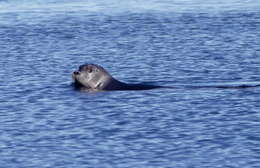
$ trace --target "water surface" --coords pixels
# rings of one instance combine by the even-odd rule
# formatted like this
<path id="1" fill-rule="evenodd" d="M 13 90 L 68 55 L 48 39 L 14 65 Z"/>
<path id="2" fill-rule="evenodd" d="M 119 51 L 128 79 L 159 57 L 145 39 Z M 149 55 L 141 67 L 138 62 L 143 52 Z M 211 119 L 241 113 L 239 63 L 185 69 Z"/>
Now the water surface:
<path id="1" fill-rule="evenodd" d="M 260 88 L 256 87 L 243 89 L 199 88 L 160 89 L 140 91 L 125 91 L 86 93 L 74 90 L 71 84 L 71 73 L 84 63 L 95 63 L 103 66 L 117 79 L 130 83 L 146 83 L 167 86 L 237 84 L 254 84 L 260 82 L 260 34 L 259 30 L 260 22 L 259 1 L 213 1 L 189 0 L 161 1 L 153 0 L 145 2 L 134 0 L 123 2 L 117 0 L 105 1 L 100 0 L 94 2 L 81 0 L 73 1 L 38 0 L 32 1 L 9 0 L 0 2 L 0 159 L 1 167 L 85 167 L 115 167 L 174 168 L 232 167 L 255 168 L 260 167 L 259 110 L 259 99 Z"/>

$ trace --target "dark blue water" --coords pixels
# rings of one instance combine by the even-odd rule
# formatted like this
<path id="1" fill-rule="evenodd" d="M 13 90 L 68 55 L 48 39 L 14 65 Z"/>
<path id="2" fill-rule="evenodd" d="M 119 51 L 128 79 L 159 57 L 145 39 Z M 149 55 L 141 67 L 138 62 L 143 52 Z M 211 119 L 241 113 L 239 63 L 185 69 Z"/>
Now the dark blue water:
<path id="1" fill-rule="evenodd" d="M 132 83 L 147 83 L 166 86 L 189 85 L 235 85 L 260 83 L 260 2 L 251 0 L 243 1 L 234 0 L 213 2 L 206 2 L 201 0 L 147 1 L 130 0 L 125 2 L 117 0 L 105 1 L 90 1 L 78 0 L 73 2 L 65 0 L 44 0 L 27 1 L 27 0 L 0 1 L 0 168 L 51 168 L 55 167 L 102 168 L 219 168 L 260 168 L 260 87 L 239 89 L 201 88 L 159 89 L 142 91 L 123 91 L 88 93 L 76 91 L 71 85 L 71 73 L 83 63 L 95 63 L 103 66 L 116 78 L 122 81 Z"/>

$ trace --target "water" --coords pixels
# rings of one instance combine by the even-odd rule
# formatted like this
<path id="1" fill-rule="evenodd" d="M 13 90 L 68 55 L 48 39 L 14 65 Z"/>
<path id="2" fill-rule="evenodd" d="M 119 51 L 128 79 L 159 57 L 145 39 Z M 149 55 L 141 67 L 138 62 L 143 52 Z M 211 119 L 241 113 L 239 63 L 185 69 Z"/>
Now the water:
<path id="1" fill-rule="evenodd" d="M 71 85 L 71 73 L 83 63 L 95 63 L 103 66 L 117 79 L 130 83 L 147 83 L 166 86 L 189 85 L 231 85 L 260 83 L 260 30 L 260 2 L 247 0 L 213 1 L 190 0 L 160 1 L 155 0 L 147 1 L 93 1 L 41 0 L 29 1 L 8 0 L 0 2 L 0 163 L 0 167 L 41 168 L 66 167 L 93 168 L 140 167 L 147 168 L 205 168 L 211 167 L 218 168 L 226 167 L 235 168 L 260 168 L 260 127 L 259 98 L 260 88 L 231 89 L 211 88 L 198 88 L 160 89 L 141 91 L 123 91 L 88 93 L 76 91 Z"/>

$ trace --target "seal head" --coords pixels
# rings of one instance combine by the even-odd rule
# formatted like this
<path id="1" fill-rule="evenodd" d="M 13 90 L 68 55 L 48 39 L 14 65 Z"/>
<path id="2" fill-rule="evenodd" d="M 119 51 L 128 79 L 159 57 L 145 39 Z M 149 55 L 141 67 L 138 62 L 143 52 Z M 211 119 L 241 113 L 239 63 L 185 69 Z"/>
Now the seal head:
<path id="1" fill-rule="evenodd" d="M 90 89 L 103 90 L 108 89 L 110 84 L 115 80 L 105 69 L 100 66 L 93 64 L 84 64 L 79 67 L 78 71 L 73 72 L 72 77 L 74 79 L 75 83 L 78 87 L 85 87 L 86 89 Z"/>

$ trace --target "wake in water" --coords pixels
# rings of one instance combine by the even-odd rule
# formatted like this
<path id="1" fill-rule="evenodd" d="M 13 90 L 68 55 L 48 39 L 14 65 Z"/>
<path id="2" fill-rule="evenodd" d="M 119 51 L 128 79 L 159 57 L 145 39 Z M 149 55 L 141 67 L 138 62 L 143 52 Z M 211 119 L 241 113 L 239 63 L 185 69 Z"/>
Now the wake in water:
<path id="1" fill-rule="evenodd" d="M 260 83 L 255 83 L 256 82 L 252 83 L 230 83 L 220 84 L 202 85 L 204 84 L 198 85 L 185 85 L 182 87 L 189 88 L 213 88 L 228 89 L 240 89 L 249 88 L 260 87 Z"/>

